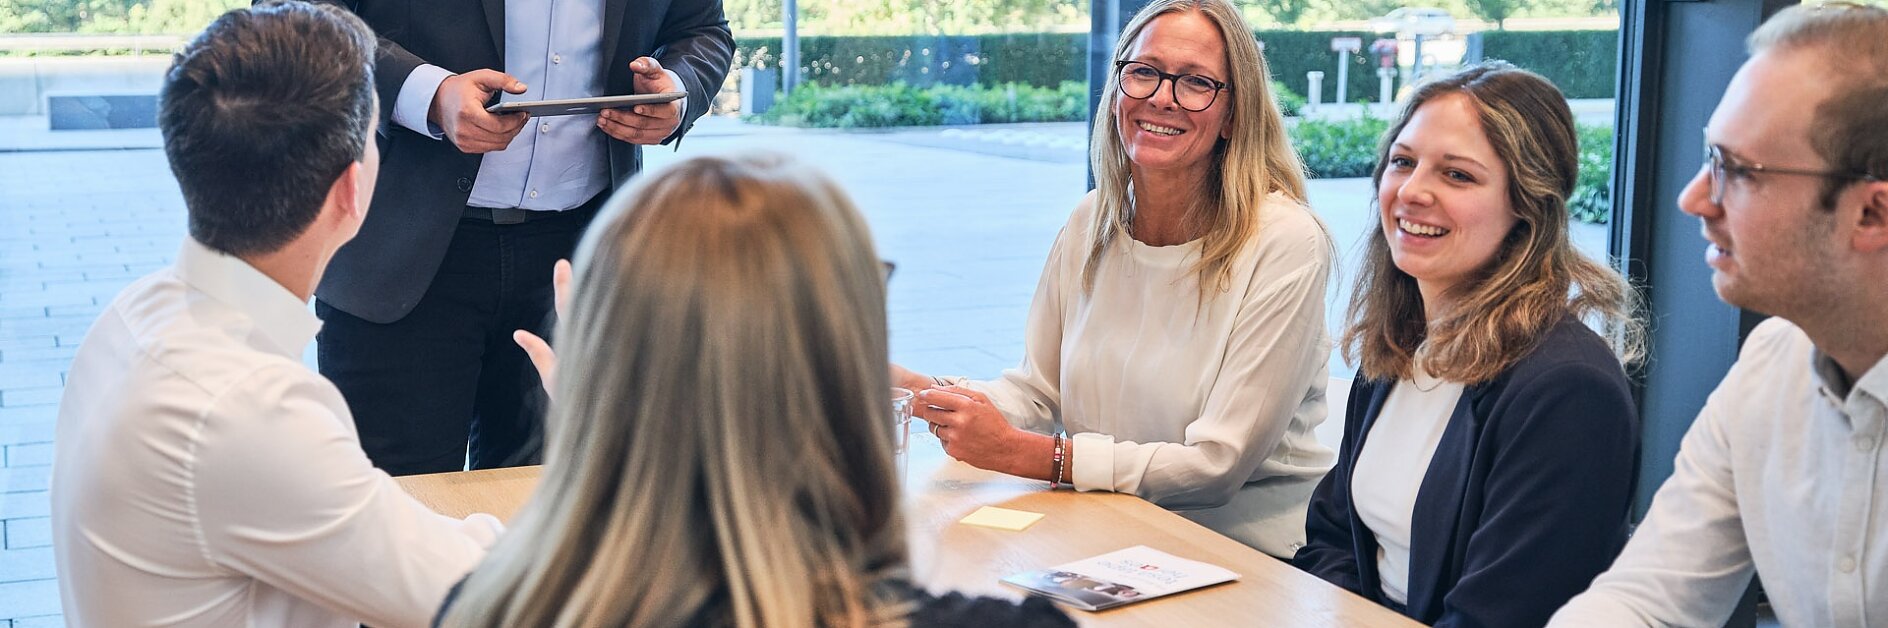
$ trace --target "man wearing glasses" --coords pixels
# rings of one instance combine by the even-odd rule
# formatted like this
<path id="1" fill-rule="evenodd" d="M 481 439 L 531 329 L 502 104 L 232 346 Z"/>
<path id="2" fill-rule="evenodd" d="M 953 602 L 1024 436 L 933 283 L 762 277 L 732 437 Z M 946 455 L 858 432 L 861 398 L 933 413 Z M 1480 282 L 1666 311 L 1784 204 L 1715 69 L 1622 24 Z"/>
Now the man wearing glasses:
<path id="1" fill-rule="evenodd" d="M 1723 625 L 1756 571 L 1783 626 L 1859 626 L 1888 624 L 1888 477 L 1888 457 L 1882 445 L 1888 412 L 1888 202 L 1888 9 L 1847 5 L 1787 8 L 1750 36 L 1751 59 L 1738 71 L 1705 131 L 1708 162 L 1679 198 L 1681 210 L 1701 218 L 1715 290 L 1729 304 L 1775 316 L 1753 330 L 1738 360 L 1685 436 L 1671 477 L 1659 490 L 1643 523 L 1613 567 L 1552 619 L 1553 626 Z"/>

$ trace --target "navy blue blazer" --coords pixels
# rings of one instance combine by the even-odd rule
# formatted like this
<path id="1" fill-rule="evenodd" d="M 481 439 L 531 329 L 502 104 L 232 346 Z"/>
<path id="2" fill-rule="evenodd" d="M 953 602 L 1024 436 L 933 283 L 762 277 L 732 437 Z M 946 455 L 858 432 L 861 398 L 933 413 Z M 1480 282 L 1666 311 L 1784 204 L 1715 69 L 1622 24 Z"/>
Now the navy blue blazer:
<path id="1" fill-rule="evenodd" d="M 1407 616 L 1437 626 L 1518 628 L 1544 625 L 1550 616 L 1609 566 L 1626 541 L 1638 443 L 1638 421 L 1625 374 L 1604 340 L 1571 316 L 1550 330 L 1536 349 L 1491 381 L 1467 387 L 1451 416 L 1419 488 L 1412 521 Z M 1313 494 L 1307 520 L 1307 543 L 1292 559 L 1295 566 L 1386 606 L 1377 570 L 1378 543 L 1352 508 L 1352 474 L 1358 454 L 1395 381 L 1359 380 L 1351 389 L 1338 461 Z"/>

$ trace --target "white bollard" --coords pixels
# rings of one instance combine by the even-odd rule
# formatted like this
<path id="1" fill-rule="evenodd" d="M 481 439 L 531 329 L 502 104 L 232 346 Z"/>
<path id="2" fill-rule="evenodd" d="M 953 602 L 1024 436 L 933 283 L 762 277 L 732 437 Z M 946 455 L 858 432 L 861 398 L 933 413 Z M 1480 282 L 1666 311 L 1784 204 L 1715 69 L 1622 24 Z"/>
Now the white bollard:
<path id="1" fill-rule="evenodd" d="M 1324 73 L 1321 71 L 1309 71 L 1307 74 L 1309 88 L 1307 92 L 1307 108 L 1317 108 L 1321 103 L 1321 84 Z"/>

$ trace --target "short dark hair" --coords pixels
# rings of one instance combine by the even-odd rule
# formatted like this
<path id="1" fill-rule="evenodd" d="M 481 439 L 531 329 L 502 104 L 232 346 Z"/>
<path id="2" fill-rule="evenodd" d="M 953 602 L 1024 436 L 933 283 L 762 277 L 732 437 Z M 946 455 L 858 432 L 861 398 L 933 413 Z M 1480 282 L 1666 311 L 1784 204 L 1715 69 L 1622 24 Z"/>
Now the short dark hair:
<path id="1" fill-rule="evenodd" d="M 370 124 L 376 114 L 373 75 L 376 39 L 370 28 L 352 13 L 333 7 L 288 0 L 233 10 L 219 17 L 175 55 L 161 91 L 159 122 L 167 157 L 186 201 L 190 236 L 210 248 L 233 256 L 274 252 L 304 232 L 316 217 L 333 182 L 354 162 L 364 159 Z"/>

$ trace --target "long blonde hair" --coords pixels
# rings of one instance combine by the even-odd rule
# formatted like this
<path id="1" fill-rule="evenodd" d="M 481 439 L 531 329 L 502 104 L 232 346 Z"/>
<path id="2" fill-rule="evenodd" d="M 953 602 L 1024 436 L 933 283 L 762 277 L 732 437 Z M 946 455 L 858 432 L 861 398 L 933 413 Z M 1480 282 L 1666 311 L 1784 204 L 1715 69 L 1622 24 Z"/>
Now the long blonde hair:
<path id="1" fill-rule="evenodd" d="M 906 561 L 890 442 L 885 288 L 866 224 L 840 189 L 826 176 L 775 156 L 690 159 L 650 177 L 614 199 L 580 244 L 570 312 L 555 334 L 561 362 L 547 434 L 546 462 L 540 486 L 498 545 L 467 581 L 444 626 L 851 626 L 897 624 L 907 610 L 888 585 L 904 575 Z"/>
<path id="2" fill-rule="evenodd" d="M 1634 363 L 1644 352 L 1637 294 L 1615 269 L 1585 257 L 1569 240 L 1567 202 L 1576 184 L 1578 167 L 1577 134 L 1564 95 L 1544 78 L 1500 62 L 1490 62 L 1419 86 L 1381 140 L 1377 164 L 1372 177 L 1373 189 L 1380 189 L 1393 143 L 1422 105 L 1448 94 L 1465 94 L 1478 108 L 1480 125 L 1508 173 L 1508 199 L 1518 220 L 1485 267 L 1472 280 L 1459 286 L 1453 314 L 1434 320 L 1426 311 L 1415 279 L 1394 265 L 1380 220 L 1374 222 L 1352 294 L 1342 344 L 1346 357 L 1367 379 L 1409 378 L 1418 349 L 1428 344 L 1422 368 L 1435 377 L 1472 384 L 1491 379 L 1534 350 L 1548 330 L 1569 315 L 1600 323 L 1624 363 Z"/>
<path id="3" fill-rule="evenodd" d="M 1279 192 L 1299 203 L 1306 202 L 1304 167 L 1290 144 L 1282 117 L 1271 90 L 1269 70 L 1250 29 L 1237 7 L 1227 0 L 1155 0 L 1140 11 L 1123 29 L 1112 58 L 1122 60 L 1142 31 L 1156 18 L 1171 13 L 1198 12 L 1216 25 L 1226 45 L 1229 91 L 1220 97 L 1231 105 L 1230 137 L 1218 141 L 1202 192 L 1187 214 L 1187 223 L 1204 227 L 1200 257 L 1195 264 L 1202 297 L 1229 289 L 1234 258 L 1258 230 L 1260 210 L 1269 194 Z M 1083 271 L 1083 290 L 1092 290 L 1103 252 L 1115 239 L 1129 233 L 1133 213 L 1130 160 L 1114 112 L 1121 99 L 1117 73 L 1110 73 L 1095 111 L 1090 156 L 1096 183 L 1096 209 L 1089 233 L 1089 250 Z"/>

